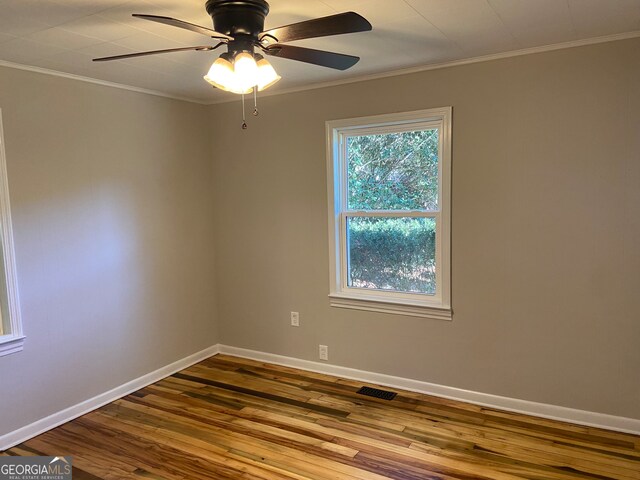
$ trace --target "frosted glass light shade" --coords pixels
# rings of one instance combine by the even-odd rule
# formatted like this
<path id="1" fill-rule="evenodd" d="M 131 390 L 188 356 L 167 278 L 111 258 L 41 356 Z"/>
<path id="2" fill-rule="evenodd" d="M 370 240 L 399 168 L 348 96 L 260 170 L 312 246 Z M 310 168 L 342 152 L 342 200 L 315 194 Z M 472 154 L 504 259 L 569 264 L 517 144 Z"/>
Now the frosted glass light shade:
<path id="1" fill-rule="evenodd" d="M 234 76 L 233 65 L 227 60 L 221 57 L 212 64 L 208 74 L 203 78 L 209 83 L 218 88 L 229 92 L 233 85 Z"/>
<path id="2" fill-rule="evenodd" d="M 234 70 L 236 78 L 236 85 L 241 89 L 250 89 L 257 84 L 258 71 L 258 67 L 252 54 L 245 52 L 243 52 L 235 56 L 234 66 Z"/>
<path id="3" fill-rule="evenodd" d="M 276 72 L 273 67 L 266 59 L 262 58 L 257 63 L 257 86 L 259 91 L 262 91 L 268 88 L 280 80 L 281 78 Z"/>

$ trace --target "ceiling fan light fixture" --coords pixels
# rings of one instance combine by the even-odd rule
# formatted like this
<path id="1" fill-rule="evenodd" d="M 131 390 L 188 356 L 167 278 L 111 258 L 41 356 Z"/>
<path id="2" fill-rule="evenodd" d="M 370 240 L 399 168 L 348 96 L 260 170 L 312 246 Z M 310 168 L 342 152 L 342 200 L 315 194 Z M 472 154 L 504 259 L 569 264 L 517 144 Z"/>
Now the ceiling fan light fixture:
<path id="1" fill-rule="evenodd" d="M 208 73 L 204 78 L 209 83 L 215 87 L 228 92 L 239 94 L 248 94 L 253 92 L 254 87 L 257 87 L 259 91 L 263 91 L 271 86 L 281 79 L 271 64 L 260 55 L 253 55 L 248 52 L 241 52 L 235 56 L 232 63 L 230 55 L 226 54 L 221 55 L 212 65 Z"/>
<path id="2" fill-rule="evenodd" d="M 281 78 L 276 72 L 272 65 L 265 59 L 260 56 L 257 62 L 258 72 L 258 78 L 257 85 L 258 91 L 262 91 L 268 88 L 278 82 Z"/>

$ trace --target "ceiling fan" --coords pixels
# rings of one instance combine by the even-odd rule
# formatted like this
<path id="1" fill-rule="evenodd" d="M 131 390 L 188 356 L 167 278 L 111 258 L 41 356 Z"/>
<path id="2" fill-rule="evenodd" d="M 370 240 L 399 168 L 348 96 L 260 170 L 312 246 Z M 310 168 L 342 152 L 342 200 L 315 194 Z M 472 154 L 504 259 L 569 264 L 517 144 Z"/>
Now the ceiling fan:
<path id="1" fill-rule="evenodd" d="M 213 29 L 165 16 L 133 14 L 134 17 L 185 29 L 202 34 L 218 41 L 216 45 L 207 45 L 140 52 L 93 59 L 98 62 L 182 51 L 212 51 L 225 44 L 228 49 L 213 64 L 204 79 L 215 87 L 237 94 L 246 94 L 264 90 L 281 79 L 266 59 L 253 50 L 257 49 L 266 55 L 289 59 L 344 71 L 359 62 L 359 57 L 343 54 L 289 45 L 285 43 L 298 40 L 373 30 L 372 26 L 365 18 L 354 12 L 343 13 L 301 22 L 264 31 L 265 19 L 269 12 L 269 4 L 264 0 L 207 0 L 205 7 L 213 22 Z"/>

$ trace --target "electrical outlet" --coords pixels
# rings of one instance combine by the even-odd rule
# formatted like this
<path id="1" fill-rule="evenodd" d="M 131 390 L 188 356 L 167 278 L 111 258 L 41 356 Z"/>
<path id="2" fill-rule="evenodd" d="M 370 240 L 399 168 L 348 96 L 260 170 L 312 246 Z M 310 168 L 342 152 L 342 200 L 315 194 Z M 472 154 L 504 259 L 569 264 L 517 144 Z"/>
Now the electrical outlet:
<path id="1" fill-rule="evenodd" d="M 291 312 L 291 326 L 299 327 L 300 326 L 299 319 L 299 312 Z"/>
<path id="2" fill-rule="evenodd" d="M 322 360 L 328 360 L 328 346 L 324 345 L 319 345 L 319 358 Z"/>

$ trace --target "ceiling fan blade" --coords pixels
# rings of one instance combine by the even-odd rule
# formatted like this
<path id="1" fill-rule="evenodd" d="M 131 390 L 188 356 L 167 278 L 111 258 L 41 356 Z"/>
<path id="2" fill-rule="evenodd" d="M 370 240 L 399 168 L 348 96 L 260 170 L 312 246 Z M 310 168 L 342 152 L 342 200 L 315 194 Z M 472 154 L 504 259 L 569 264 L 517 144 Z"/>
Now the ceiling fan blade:
<path id="1" fill-rule="evenodd" d="M 262 49 L 269 55 L 327 67 L 339 70 L 345 70 L 356 64 L 360 59 L 359 57 L 343 54 L 325 51 L 287 45 L 276 44 Z"/>
<path id="2" fill-rule="evenodd" d="M 215 46 L 202 46 L 186 47 L 167 49 L 133 53 L 107 57 L 93 59 L 94 62 L 99 62 L 123 59 L 137 57 L 159 54 L 183 51 L 209 51 L 213 50 L 217 48 L 224 43 L 220 42 Z"/>
<path id="3" fill-rule="evenodd" d="M 281 43 L 304 39 L 368 31 L 372 30 L 372 26 L 365 18 L 354 12 L 348 12 L 301 22 L 268 30 L 261 33 L 260 38 L 268 41 L 272 38 L 274 43 Z"/>
<path id="4" fill-rule="evenodd" d="M 185 29 L 208 36 L 212 38 L 219 39 L 231 40 L 232 37 L 215 31 L 211 29 L 180 20 L 169 17 L 163 16 L 140 14 L 132 14 L 133 17 L 139 18 Z"/>

